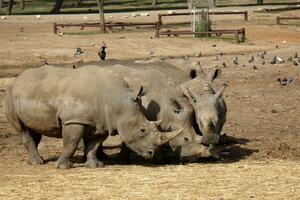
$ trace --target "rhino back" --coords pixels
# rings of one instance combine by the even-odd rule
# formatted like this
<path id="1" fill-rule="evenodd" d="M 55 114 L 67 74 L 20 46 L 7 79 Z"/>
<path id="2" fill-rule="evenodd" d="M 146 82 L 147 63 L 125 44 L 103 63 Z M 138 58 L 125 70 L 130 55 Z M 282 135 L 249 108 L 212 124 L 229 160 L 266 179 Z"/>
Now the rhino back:
<path id="1" fill-rule="evenodd" d="M 108 98 L 115 95 L 126 97 L 126 84 L 118 77 L 113 74 L 110 70 L 100 69 L 94 66 L 89 66 L 76 70 L 61 68 L 50 66 L 47 66 L 36 69 L 30 69 L 23 73 L 13 84 L 11 90 L 11 94 L 13 98 L 15 110 L 19 118 L 26 126 L 49 136 L 61 137 L 59 129 L 62 123 L 82 123 L 94 125 L 104 129 L 107 122 L 104 120 L 111 116 L 105 116 L 108 109 L 120 111 L 121 101 L 125 98 Z"/>

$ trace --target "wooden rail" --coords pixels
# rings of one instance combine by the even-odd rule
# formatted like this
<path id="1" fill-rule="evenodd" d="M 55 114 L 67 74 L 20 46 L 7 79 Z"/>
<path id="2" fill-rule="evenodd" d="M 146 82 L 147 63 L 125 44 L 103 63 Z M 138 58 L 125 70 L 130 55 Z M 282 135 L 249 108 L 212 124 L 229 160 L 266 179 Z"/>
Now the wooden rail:
<path id="1" fill-rule="evenodd" d="M 277 16 L 276 18 L 276 22 L 278 25 L 282 23 L 279 23 L 283 20 L 300 20 L 300 17 L 281 17 Z"/>
<path id="2" fill-rule="evenodd" d="M 233 29 L 213 30 L 205 32 L 193 32 L 189 30 L 173 30 L 161 31 L 160 33 L 159 29 L 156 34 L 159 38 L 160 35 L 165 35 L 169 36 L 174 35 L 197 35 L 210 36 L 213 34 L 217 35 L 218 36 L 225 34 L 234 34 L 237 43 L 246 41 L 245 40 L 245 28 L 240 28 L 242 29 Z M 240 36 L 241 34 L 241 38 Z"/>
<path id="3" fill-rule="evenodd" d="M 209 11 L 209 14 L 212 15 L 242 15 L 240 14 L 244 15 L 244 20 L 247 21 L 248 21 L 248 11 Z M 158 20 L 161 25 L 162 25 L 162 17 L 171 16 L 178 16 L 191 15 L 194 13 L 190 12 L 182 12 L 184 13 L 180 13 L 164 14 L 158 14 Z M 201 12 L 196 12 L 196 14 L 201 14 Z"/>
<path id="4" fill-rule="evenodd" d="M 82 27 L 80 28 L 89 27 L 100 27 L 100 23 L 54 23 L 53 26 L 53 31 L 56 35 L 58 31 L 58 27 L 63 27 L 61 28 L 68 27 Z M 112 32 L 113 27 L 120 27 L 123 29 L 127 26 L 137 26 L 135 27 L 144 26 L 142 27 L 147 26 L 154 27 L 154 29 L 157 25 L 157 23 L 131 23 L 117 22 L 113 22 L 115 23 L 107 22 L 109 23 L 105 23 L 105 27 L 108 27 Z"/>

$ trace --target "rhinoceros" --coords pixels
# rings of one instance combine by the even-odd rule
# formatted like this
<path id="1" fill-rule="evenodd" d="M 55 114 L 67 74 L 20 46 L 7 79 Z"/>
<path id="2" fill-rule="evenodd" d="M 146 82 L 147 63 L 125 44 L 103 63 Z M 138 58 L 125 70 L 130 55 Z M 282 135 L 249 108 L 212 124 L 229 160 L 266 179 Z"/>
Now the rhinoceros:
<path id="1" fill-rule="evenodd" d="M 103 69 L 96 66 L 88 66 L 75 70 L 64 68 L 60 68 L 53 66 L 44 66 L 39 68 L 26 70 L 17 78 L 8 90 L 4 104 L 5 112 L 8 120 L 12 125 L 22 136 L 23 142 L 29 154 L 29 164 L 43 164 L 43 160 L 39 154 L 37 147 L 43 135 L 51 137 L 63 138 L 63 150 L 56 164 L 58 168 L 65 169 L 70 168 L 72 165 L 70 158 L 74 153 L 81 138 L 83 138 L 85 146 L 85 154 L 87 158 L 85 165 L 88 167 L 102 167 L 103 163 L 97 159 L 95 154 L 97 149 L 109 135 L 119 134 L 122 141 L 130 148 L 138 154 L 146 158 L 151 158 L 158 147 L 177 136 L 182 130 L 172 131 L 161 133 L 157 128 L 154 122 L 149 122 L 142 113 L 140 104 L 141 98 L 145 93 L 142 86 L 138 93 L 135 93 L 122 78 L 109 69 Z"/>
<path id="2" fill-rule="evenodd" d="M 173 151 L 177 153 L 182 160 L 191 162 L 200 157 L 206 157 L 211 156 L 211 152 L 215 151 L 201 144 L 201 137 L 195 131 L 193 125 L 195 113 L 191 105 L 179 86 L 168 76 L 160 71 L 153 69 L 140 70 L 120 65 L 108 66 L 113 71 L 124 78 L 131 88 L 136 89 L 141 85 L 142 85 L 149 89 L 147 96 L 142 97 L 143 112 L 147 119 L 152 121 L 161 120 L 160 128 L 164 131 L 169 131 L 183 129 L 180 135 L 169 141 L 169 145 Z"/>
<path id="3" fill-rule="evenodd" d="M 217 93 L 213 88 L 213 81 L 221 75 L 221 69 L 216 69 L 206 74 L 203 71 L 198 63 L 191 64 L 189 63 L 181 69 L 175 66 L 165 62 L 159 62 L 155 60 L 144 63 L 135 63 L 128 61 L 124 63 L 123 61 L 114 60 L 110 61 L 109 60 L 101 65 L 108 66 L 112 66 L 116 64 L 121 64 L 127 66 L 131 68 L 143 70 L 151 69 L 155 69 L 162 72 L 173 79 L 181 88 L 184 93 L 188 98 L 194 109 L 196 114 L 196 129 L 200 130 L 203 136 L 202 143 L 207 145 L 212 144 L 218 143 L 219 139 L 219 135 L 223 127 L 224 122 L 226 121 L 226 117 L 227 111 L 226 104 L 223 97 L 224 88 L 221 88 Z"/>

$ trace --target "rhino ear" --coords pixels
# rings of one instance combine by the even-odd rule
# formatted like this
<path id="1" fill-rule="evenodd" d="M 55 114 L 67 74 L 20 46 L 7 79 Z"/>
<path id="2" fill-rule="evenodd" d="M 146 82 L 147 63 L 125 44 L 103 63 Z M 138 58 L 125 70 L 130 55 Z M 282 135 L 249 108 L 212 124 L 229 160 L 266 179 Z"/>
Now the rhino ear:
<path id="1" fill-rule="evenodd" d="M 147 94 L 148 90 L 142 86 L 141 86 L 139 91 L 135 99 L 135 101 L 139 101 L 137 100 L 139 99 Z"/>
<path id="2" fill-rule="evenodd" d="M 192 94 L 188 88 L 185 88 L 183 91 L 185 96 L 186 96 L 191 104 L 193 104 L 197 102 L 196 97 Z"/>
<path id="3" fill-rule="evenodd" d="M 222 70 L 220 69 L 216 69 L 213 71 L 208 73 L 208 75 L 207 75 L 210 81 L 213 82 L 215 79 L 220 77 L 222 72 Z"/>
<path id="4" fill-rule="evenodd" d="M 178 100 L 175 99 L 177 98 L 170 98 L 170 102 L 174 112 L 178 114 L 179 113 L 181 112 L 183 108 L 181 104 L 180 104 Z"/>
<path id="5" fill-rule="evenodd" d="M 198 74 L 203 73 L 204 73 L 200 63 L 200 61 L 197 62 L 192 64 L 192 67 L 190 68 L 189 75 L 190 79 L 194 79 L 194 78 L 198 77 Z"/>

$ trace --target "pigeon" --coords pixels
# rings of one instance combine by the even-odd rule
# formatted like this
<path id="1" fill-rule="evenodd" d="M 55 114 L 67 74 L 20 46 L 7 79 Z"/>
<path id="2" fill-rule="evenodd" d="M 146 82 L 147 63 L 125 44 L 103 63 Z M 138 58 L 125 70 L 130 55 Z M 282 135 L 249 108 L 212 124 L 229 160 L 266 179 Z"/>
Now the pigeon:
<path id="1" fill-rule="evenodd" d="M 298 64 L 294 59 L 293 64 L 293 65 L 298 66 Z"/>
<path id="2" fill-rule="evenodd" d="M 222 64 L 225 69 L 227 66 L 225 62 L 222 63 Z"/>
<path id="3" fill-rule="evenodd" d="M 239 64 L 238 58 L 236 57 L 234 57 L 233 62 L 236 66 L 237 65 Z"/>
<path id="4" fill-rule="evenodd" d="M 160 60 L 165 61 L 165 57 L 161 55 L 160 56 Z"/>
<path id="5" fill-rule="evenodd" d="M 265 49 L 263 52 L 258 52 L 257 56 L 258 55 L 260 57 L 265 56 L 267 52 Z"/>
<path id="6" fill-rule="evenodd" d="M 254 56 L 251 56 L 250 60 L 248 62 L 250 63 L 254 61 Z"/>
<path id="7" fill-rule="evenodd" d="M 75 56 L 79 55 L 85 52 L 83 51 L 82 50 L 82 49 L 78 47 L 76 50 L 75 54 L 73 55 Z"/>
<path id="8" fill-rule="evenodd" d="M 185 56 L 182 57 L 182 58 L 187 61 L 188 59 L 189 61 L 189 55 Z"/>
<path id="9" fill-rule="evenodd" d="M 296 52 L 294 56 L 295 59 L 299 58 L 298 57 L 298 53 Z"/>
<path id="10" fill-rule="evenodd" d="M 49 63 L 45 60 L 41 61 L 46 65 L 49 65 Z"/>
<path id="11" fill-rule="evenodd" d="M 196 57 L 201 57 L 202 55 L 202 53 L 200 51 L 197 55 L 196 53 Z"/>
<path id="12" fill-rule="evenodd" d="M 214 60 L 217 61 L 219 60 L 218 56 L 215 56 Z"/>
<path id="13" fill-rule="evenodd" d="M 271 64 L 280 64 L 284 63 L 284 60 L 281 58 L 277 56 L 274 56 L 273 60 L 272 60 Z"/>
<path id="14" fill-rule="evenodd" d="M 292 62 L 293 61 L 293 57 L 291 55 L 287 60 L 287 61 Z"/>
<path id="15" fill-rule="evenodd" d="M 106 53 L 105 48 L 106 50 L 107 46 L 104 41 L 103 44 L 99 50 L 98 51 L 98 55 L 100 59 L 100 60 L 104 61 L 106 57 Z"/>

